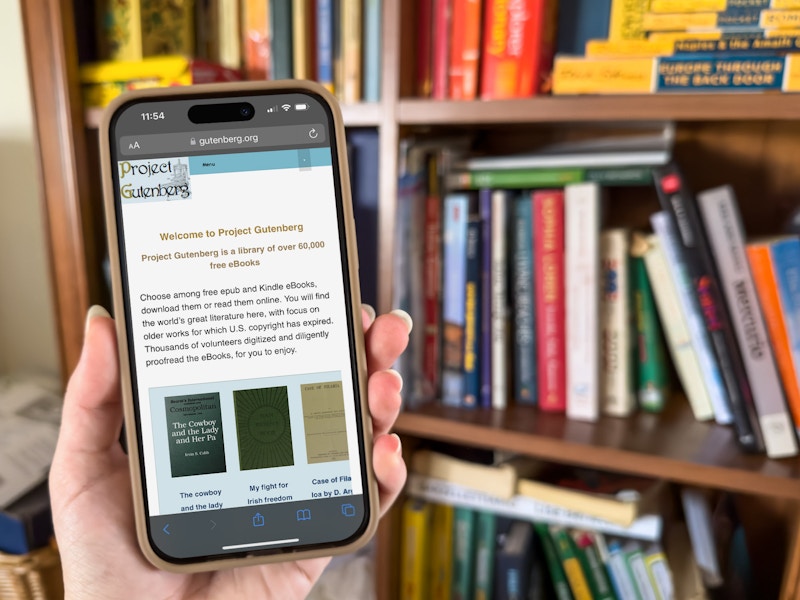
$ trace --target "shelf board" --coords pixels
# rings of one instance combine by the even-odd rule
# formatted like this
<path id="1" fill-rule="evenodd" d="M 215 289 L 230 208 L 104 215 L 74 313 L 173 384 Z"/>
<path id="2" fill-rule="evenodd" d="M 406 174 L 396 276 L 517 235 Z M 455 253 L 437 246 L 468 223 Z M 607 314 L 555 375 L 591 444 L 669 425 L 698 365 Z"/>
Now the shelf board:
<path id="1" fill-rule="evenodd" d="M 666 479 L 674 482 L 747 493 L 800 500 L 800 459 L 771 460 L 764 455 L 747 455 L 737 445 L 731 428 L 695 421 L 685 400 L 676 398 L 661 415 L 643 413 L 627 418 L 602 417 L 596 424 L 567 419 L 562 415 L 544 413 L 531 407 L 511 406 L 504 410 L 470 410 L 442 406 L 438 402 L 400 413 L 394 430 L 401 434 L 471 446 L 521 453 L 546 460 Z"/>
<path id="2" fill-rule="evenodd" d="M 707 94 L 672 94 L 633 96 L 546 96 L 531 98 L 489 101 L 440 101 L 425 99 L 401 99 L 398 104 L 397 117 L 400 125 L 496 124 L 564 122 L 681 121 L 768 120 L 800 119 L 800 95 L 774 93 L 744 94 L 711 93 Z"/>

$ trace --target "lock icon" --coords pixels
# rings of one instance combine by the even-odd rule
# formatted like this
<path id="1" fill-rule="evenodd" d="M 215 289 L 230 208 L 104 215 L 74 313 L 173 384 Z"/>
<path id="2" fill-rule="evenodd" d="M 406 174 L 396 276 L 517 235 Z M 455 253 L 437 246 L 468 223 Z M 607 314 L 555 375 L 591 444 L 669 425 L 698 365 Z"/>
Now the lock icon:
<path id="1" fill-rule="evenodd" d="M 196 145 L 196 140 L 193 136 L 190 140 L 190 145 Z"/>

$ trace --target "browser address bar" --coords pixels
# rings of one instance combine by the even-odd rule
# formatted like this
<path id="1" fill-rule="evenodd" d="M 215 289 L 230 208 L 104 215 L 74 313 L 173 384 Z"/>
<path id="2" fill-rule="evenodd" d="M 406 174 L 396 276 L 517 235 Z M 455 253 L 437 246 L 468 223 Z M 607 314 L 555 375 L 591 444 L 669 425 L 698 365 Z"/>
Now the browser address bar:
<path id="1" fill-rule="evenodd" d="M 205 131 L 122 136 L 119 143 L 119 151 L 121 155 L 130 156 L 160 154 L 213 152 L 227 150 L 240 150 L 282 146 L 315 146 L 326 142 L 326 130 L 322 124 L 297 125 Z"/>

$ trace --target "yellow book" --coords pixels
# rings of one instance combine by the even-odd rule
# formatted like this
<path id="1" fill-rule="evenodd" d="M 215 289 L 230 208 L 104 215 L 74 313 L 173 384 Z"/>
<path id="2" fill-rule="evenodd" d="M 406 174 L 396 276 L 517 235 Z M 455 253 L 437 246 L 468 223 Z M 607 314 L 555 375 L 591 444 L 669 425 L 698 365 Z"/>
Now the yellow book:
<path id="1" fill-rule="evenodd" d="M 766 7 L 761 2 L 750 0 L 651 0 L 650 11 L 656 13 L 678 13 L 701 12 L 722 12 L 731 9 L 748 8 L 796 9 L 800 7 L 800 0 L 771 0 Z"/>
<path id="2" fill-rule="evenodd" d="M 800 28 L 795 29 L 785 28 L 783 29 L 770 29 L 764 31 L 764 38 L 789 37 L 800 37 Z"/>
<path id="3" fill-rule="evenodd" d="M 648 40 L 661 43 L 675 43 L 679 41 L 692 40 L 717 40 L 722 39 L 724 31 L 720 30 L 713 31 L 691 32 L 680 31 L 682 32 L 653 32 L 648 35 Z"/>
<path id="4" fill-rule="evenodd" d="M 797 54 L 791 54 L 786 56 L 786 64 L 782 91 L 787 92 L 796 92 L 800 91 L 800 59 Z"/>
<path id="5" fill-rule="evenodd" d="M 361 101 L 362 78 L 361 57 L 362 17 L 361 0 L 342 0 L 341 8 L 342 70 L 343 85 L 342 96 L 342 101 L 346 103 L 355 103 Z"/>
<path id="6" fill-rule="evenodd" d="M 98 24 L 98 37 L 99 55 L 102 60 L 131 61 L 138 61 L 143 58 L 141 16 L 141 5 L 140 0 L 101 0 L 97 6 Z"/>
<path id="7" fill-rule="evenodd" d="M 764 29 L 773 28 L 778 28 L 783 29 L 800 27 L 800 10 L 764 10 L 761 13 L 759 26 Z"/>
<path id="8" fill-rule="evenodd" d="M 430 566 L 431 570 L 430 579 L 431 591 L 430 600 L 450 600 L 452 589 L 453 565 L 453 539 L 454 507 L 447 505 L 434 505 L 432 511 L 432 527 L 431 544 L 429 549 L 430 555 Z"/>
<path id="9" fill-rule="evenodd" d="M 144 56 L 157 56 L 169 54 L 176 55 L 193 56 L 195 52 L 194 27 L 194 0 L 141 0 L 142 42 L 142 52 Z"/>
<path id="10" fill-rule="evenodd" d="M 642 26 L 645 31 L 684 31 L 690 29 L 707 29 L 716 27 L 718 23 L 718 13 L 672 13 L 664 14 L 651 12 L 643 15 L 642 22 Z"/>
<path id="11" fill-rule="evenodd" d="M 293 77 L 296 79 L 313 79 L 314 75 L 310 69 L 310 55 L 311 49 L 309 44 L 310 36 L 309 30 L 313 22 L 312 17 L 312 7 L 309 0 L 292 0 L 292 35 L 293 57 Z"/>
<path id="12" fill-rule="evenodd" d="M 590 58 L 644 58 L 658 56 L 671 56 L 675 48 L 673 42 L 668 40 L 663 41 L 647 39 L 643 40 L 588 40 L 585 47 L 585 57 Z"/>
<path id="13" fill-rule="evenodd" d="M 640 94 L 653 92 L 655 80 L 655 70 L 657 59 L 649 58 L 609 59 L 589 59 L 569 57 L 556 57 L 553 72 L 553 95 L 593 94 Z"/>
<path id="14" fill-rule="evenodd" d="M 645 39 L 645 31 L 642 26 L 643 15 L 649 11 L 650 0 L 612 0 L 609 30 L 609 39 L 614 40 L 622 40 Z"/>
<path id="15" fill-rule="evenodd" d="M 241 68 L 241 28 L 239 6 L 239 0 L 216 0 L 216 30 L 218 47 L 217 48 L 218 54 L 216 58 L 217 62 L 226 68 L 237 69 Z"/>
<path id="16" fill-rule="evenodd" d="M 401 581 L 402 598 L 406 600 L 426 600 L 429 587 L 429 563 L 428 558 L 429 536 L 432 509 L 430 504 L 424 501 L 408 497 L 404 504 L 402 518 Z"/>

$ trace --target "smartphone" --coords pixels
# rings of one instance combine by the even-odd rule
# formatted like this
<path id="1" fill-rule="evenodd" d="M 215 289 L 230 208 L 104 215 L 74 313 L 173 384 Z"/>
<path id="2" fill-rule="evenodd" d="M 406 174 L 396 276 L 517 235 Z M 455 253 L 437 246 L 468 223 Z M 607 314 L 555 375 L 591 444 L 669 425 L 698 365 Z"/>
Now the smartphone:
<path id="1" fill-rule="evenodd" d="M 187 572 L 343 553 L 365 544 L 374 533 L 378 516 L 377 489 L 371 465 L 371 437 L 354 223 L 341 112 L 332 96 L 318 84 L 291 81 L 199 86 L 133 92 L 115 100 L 104 114 L 100 142 L 114 312 L 117 327 L 122 391 L 138 538 L 145 556 L 160 569 Z"/>

